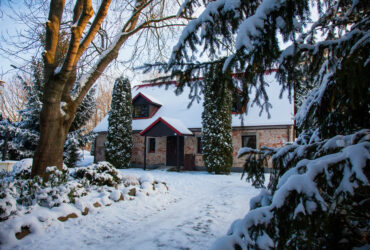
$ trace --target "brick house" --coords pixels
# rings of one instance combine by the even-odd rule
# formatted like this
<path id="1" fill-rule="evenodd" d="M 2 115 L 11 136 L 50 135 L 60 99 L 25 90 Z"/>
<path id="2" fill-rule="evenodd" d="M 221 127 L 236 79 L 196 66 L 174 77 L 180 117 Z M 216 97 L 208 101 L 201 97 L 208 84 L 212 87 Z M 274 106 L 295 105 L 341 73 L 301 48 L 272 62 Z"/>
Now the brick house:
<path id="1" fill-rule="evenodd" d="M 198 102 L 194 101 L 188 109 L 189 102 L 190 88 L 184 88 L 183 94 L 175 95 L 176 84 L 170 83 L 165 86 L 160 87 L 150 84 L 135 86 L 132 91 L 134 112 L 132 125 L 133 135 L 133 146 L 131 163 L 133 167 L 145 167 L 152 168 L 162 166 L 182 166 L 186 169 L 194 169 L 199 170 L 204 169 L 202 157 L 201 138 L 202 134 L 201 127 L 202 100 Z M 285 93 L 283 98 L 279 99 L 280 87 L 272 73 L 265 76 L 270 85 L 267 89 L 269 100 L 273 107 L 270 109 L 271 118 L 265 112 L 260 116 L 260 109 L 255 105 L 246 104 L 248 112 L 233 112 L 232 119 L 232 135 L 234 148 L 233 171 L 241 171 L 245 159 L 237 159 L 237 153 L 240 148 L 246 146 L 256 148 L 263 146 L 275 147 L 282 146 L 287 142 L 294 140 L 294 125 L 293 121 L 294 111 L 294 106 Z M 104 160 L 105 144 L 108 124 L 106 116 L 93 131 L 98 133 L 95 144 L 95 162 Z"/>

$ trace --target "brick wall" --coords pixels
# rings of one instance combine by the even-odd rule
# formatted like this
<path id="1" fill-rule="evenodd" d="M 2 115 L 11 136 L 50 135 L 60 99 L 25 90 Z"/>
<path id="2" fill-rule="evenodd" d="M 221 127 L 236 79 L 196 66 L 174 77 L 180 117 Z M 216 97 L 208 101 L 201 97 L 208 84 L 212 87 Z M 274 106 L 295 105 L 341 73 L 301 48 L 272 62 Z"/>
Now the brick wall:
<path id="1" fill-rule="evenodd" d="M 283 146 L 286 142 L 291 141 L 293 137 L 293 131 L 292 126 L 287 127 L 283 128 L 277 128 L 255 129 L 239 129 L 232 132 L 234 150 L 233 153 L 233 167 L 242 167 L 245 161 L 245 157 L 237 158 L 237 154 L 239 150 L 242 146 L 242 136 L 245 135 L 255 134 L 257 139 L 257 148 L 260 148 L 261 146 L 274 147 L 279 147 Z"/>
<path id="2" fill-rule="evenodd" d="M 234 149 L 233 154 L 233 167 L 242 167 L 244 163 L 244 157 L 239 159 L 237 158 L 237 154 L 242 145 L 242 136 L 244 135 L 255 134 L 257 138 L 257 147 L 259 148 L 264 145 L 270 147 L 278 147 L 282 146 L 287 142 L 293 140 L 294 133 L 293 126 L 278 126 L 280 127 L 237 129 L 233 129 L 232 136 Z M 149 148 L 149 136 L 147 139 L 148 146 L 147 147 L 147 165 L 166 165 L 166 137 L 159 137 L 155 138 L 156 142 L 156 149 L 154 153 L 148 152 Z M 201 136 L 201 132 L 194 132 L 194 136 L 186 136 L 184 142 L 184 154 L 191 154 L 195 155 L 195 166 L 204 166 L 202 155 L 197 153 L 197 136 Z M 132 164 L 143 165 L 144 163 L 144 137 L 137 133 L 136 132 L 133 136 Z M 104 160 L 104 143 L 106 139 L 106 134 L 99 134 L 96 139 L 96 147 L 95 160 L 98 161 Z"/>
<path id="3" fill-rule="evenodd" d="M 156 137 L 155 140 L 155 152 L 149 152 L 149 138 L 151 138 L 152 137 L 147 137 L 147 148 L 146 161 L 147 165 L 165 165 L 166 161 L 166 137 Z M 133 137 L 132 162 L 134 164 L 144 165 L 144 136 L 140 136 L 140 134 L 136 133 L 132 135 L 134 136 Z"/>
<path id="4" fill-rule="evenodd" d="M 269 128 L 241 129 L 234 129 L 232 133 L 233 147 L 234 147 L 233 156 L 233 167 L 242 167 L 245 161 L 245 157 L 237 158 L 237 154 L 239 150 L 242 146 L 242 136 L 244 135 L 255 134 L 257 138 L 257 147 L 259 148 L 264 145 L 270 147 L 278 147 L 282 146 L 287 142 L 293 140 L 293 126 L 285 126 L 287 127 Z M 197 153 L 197 141 L 196 136 L 201 136 L 201 132 L 194 132 L 195 136 L 193 137 L 187 137 L 185 140 L 185 154 L 195 154 L 195 165 L 199 167 L 204 165 L 202 155 Z"/>

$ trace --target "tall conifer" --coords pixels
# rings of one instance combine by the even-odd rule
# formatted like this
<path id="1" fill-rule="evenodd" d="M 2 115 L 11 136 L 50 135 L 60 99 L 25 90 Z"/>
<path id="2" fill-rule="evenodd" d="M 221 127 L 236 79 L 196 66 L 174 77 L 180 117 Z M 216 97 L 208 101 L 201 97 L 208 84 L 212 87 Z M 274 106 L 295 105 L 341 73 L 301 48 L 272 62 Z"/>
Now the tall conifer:
<path id="1" fill-rule="evenodd" d="M 108 130 L 106 146 L 106 159 L 117 168 L 128 168 L 130 164 L 133 143 L 132 140 L 132 105 L 131 88 L 129 79 L 122 77 L 116 79 L 113 89 L 111 107 L 108 119 Z"/>
<path id="2" fill-rule="evenodd" d="M 205 166 L 208 172 L 213 172 L 217 174 L 225 173 L 229 173 L 231 169 L 233 160 L 232 155 L 233 150 L 232 143 L 231 111 L 232 103 L 232 97 L 231 92 L 228 87 L 228 83 L 231 83 L 231 78 L 222 73 L 222 65 L 218 64 L 209 66 L 209 70 L 206 74 L 204 85 L 204 101 L 203 105 L 204 109 L 202 115 L 202 129 L 203 135 L 202 139 L 203 151 L 203 158 Z"/>

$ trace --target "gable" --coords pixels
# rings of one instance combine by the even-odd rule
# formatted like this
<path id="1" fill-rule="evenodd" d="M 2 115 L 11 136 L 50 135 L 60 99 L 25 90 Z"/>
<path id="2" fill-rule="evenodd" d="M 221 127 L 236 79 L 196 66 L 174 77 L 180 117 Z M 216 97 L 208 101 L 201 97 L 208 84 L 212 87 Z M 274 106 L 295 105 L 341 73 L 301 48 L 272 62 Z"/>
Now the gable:
<path id="1" fill-rule="evenodd" d="M 133 106 L 142 105 L 149 105 L 152 103 L 150 102 L 142 96 L 141 95 L 139 96 L 135 99 L 133 99 L 133 103 L 132 101 Z"/>
<path id="2" fill-rule="evenodd" d="M 149 97 L 146 96 L 140 92 L 134 97 L 132 101 L 133 107 L 133 112 L 132 116 L 134 120 L 137 119 L 147 119 L 152 117 L 158 110 L 161 106 L 161 105 L 154 101 Z"/>
<path id="3" fill-rule="evenodd" d="M 141 130 L 140 135 L 145 136 L 154 136 L 158 137 L 163 136 L 171 136 L 180 135 L 178 136 L 187 135 L 192 135 L 192 132 L 185 127 L 183 123 L 179 120 L 166 117 L 160 117 L 142 131 Z"/>
<path id="4" fill-rule="evenodd" d="M 145 136 L 151 136 L 155 137 L 168 136 L 172 136 L 177 135 L 177 133 L 171 129 L 161 121 L 160 121 L 155 124 L 146 132 L 140 135 Z"/>

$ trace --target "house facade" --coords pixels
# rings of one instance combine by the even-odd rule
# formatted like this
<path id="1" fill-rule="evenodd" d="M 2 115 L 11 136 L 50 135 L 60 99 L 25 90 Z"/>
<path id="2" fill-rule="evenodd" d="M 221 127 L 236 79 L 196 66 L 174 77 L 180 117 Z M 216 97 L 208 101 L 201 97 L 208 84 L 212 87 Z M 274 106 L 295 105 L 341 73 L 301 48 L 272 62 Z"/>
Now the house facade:
<path id="1" fill-rule="evenodd" d="M 163 166 L 180 166 L 186 169 L 205 169 L 202 157 L 202 123 L 201 119 L 203 100 L 195 101 L 188 108 L 190 101 L 189 96 L 193 94 L 189 88 L 185 88 L 181 94 L 175 95 L 176 86 L 173 82 L 164 86 L 155 86 L 150 84 L 135 86 L 132 91 L 134 109 L 132 126 L 133 134 L 133 146 L 131 163 L 133 167 L 144 167 L 153 168 Z M 233 160 L 233 171 L 243 170 L 244 158 L 237 158 L 237 154 L 240 148 L 245 147 L 260 148 L 261 146 L 276 147 L 282 146 L 286 143 L 294 140 L 294 105 L 289 100 L 286 93 L 281 99 L 279 98 L 280 88 L 274 77 L 274 73 L 266 74 L 265 79 L 270 85 L 267 89 L 269 101 L 272 105 L 269 119 L 267 113 L 260 114 L 260 108 L 255 105 L 246 104 L 247 112 L 233 113 L 232 118 Z M 96 162 L 105 160 L 105 144 L 108 127 L 108 117 L 105 117 L 93 131 L 99 134 L 96 138 L 94 158 Z"/>

